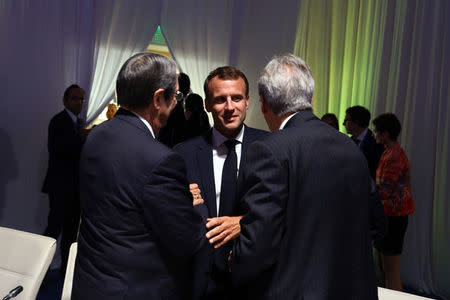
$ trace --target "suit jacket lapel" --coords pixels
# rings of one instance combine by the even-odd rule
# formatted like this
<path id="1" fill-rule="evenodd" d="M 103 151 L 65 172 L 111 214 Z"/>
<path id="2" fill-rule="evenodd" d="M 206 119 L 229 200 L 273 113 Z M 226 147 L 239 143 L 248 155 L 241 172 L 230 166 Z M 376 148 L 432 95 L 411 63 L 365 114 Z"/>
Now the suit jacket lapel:
<path id="1" fill-rule="evenodd" d="M 216 193 L 215 189 L 214 172 L 212 152 L 212 130 L 210 132 L 205 138 L 205 143 L 200 146 L 196 154 L 197 162 L 199 166 L 200 176 L 201 177 L 203 190 L 201 191 L 203 195 L 204 200 L 208 208 L 209 213 L 210 217 L 217 217 Z"/>

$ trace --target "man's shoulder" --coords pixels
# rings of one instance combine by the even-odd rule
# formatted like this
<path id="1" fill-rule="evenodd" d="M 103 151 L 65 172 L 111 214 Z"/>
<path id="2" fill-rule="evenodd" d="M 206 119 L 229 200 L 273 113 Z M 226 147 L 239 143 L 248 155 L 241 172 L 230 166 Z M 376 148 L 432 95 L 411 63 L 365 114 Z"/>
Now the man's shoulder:
<path id="1" fill-rule="evenodd" d="M 176 145 L 173 149 L 174 149 L 174 151 L 179 153 L 183 153 L 188 150 L 192 150 L 198 148 L 202 148 L 206 146 L 210 146 L 212 145 L 210 140 L 208 136 L 197 136 L 188 140 Z"/>
<path id="2" fill-rule="evenodd" d="M 258 129 L 251 127 L 245 126 L 244 136 L 244 140 L 245 139 L 249 141 L 255 141 L 263 138 L 270 133 L 264 130 Z"/>
<path id="3" fill-rule="evenodd" d="M 61 111 L 57 113 L 52 117 L 51 122 L 58 122 L 64 120 L 70 120 L 70 117 L 68 113 L 64 110 Z"/>

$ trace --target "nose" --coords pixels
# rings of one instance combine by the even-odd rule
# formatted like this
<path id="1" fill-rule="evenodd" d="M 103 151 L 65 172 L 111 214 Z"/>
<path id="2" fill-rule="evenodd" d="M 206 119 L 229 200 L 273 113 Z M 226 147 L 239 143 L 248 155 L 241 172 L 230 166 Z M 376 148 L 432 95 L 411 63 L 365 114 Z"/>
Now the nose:
<path id="1" fill-rule="evenodd" d="M 231 98 L 232 97 L 228 97 L 226 101 L 225 108 L 227 110 L 233 110 L 234 108 L 234 103 Z"/>

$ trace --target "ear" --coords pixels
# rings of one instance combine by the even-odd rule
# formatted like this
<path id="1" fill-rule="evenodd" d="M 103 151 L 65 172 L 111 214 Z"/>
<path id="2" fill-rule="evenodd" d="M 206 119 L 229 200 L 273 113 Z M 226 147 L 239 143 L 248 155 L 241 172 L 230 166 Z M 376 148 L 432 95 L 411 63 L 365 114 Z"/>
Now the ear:
<path id="1" fill-rule="evenodd" d="M 248 110 L 249 106 L 249 96 L 247 96 L 245 100 L 245 109 Z"/>
<path id="2" fill-rule="evenodd" d="M 261 110 L 264 115 L 268 112 L 268 108 L 266 103 L 262 95 L 260 95 Z"/>
<path id="3" fill-rule="evenodd" d="M 157 109 L 159 110 L 163 102 L 161 101 L 165 101 L 164 93 L 164 89 L 159 89 L 157 90 L 156 90 L 153 97 L 152 106 Z"/>

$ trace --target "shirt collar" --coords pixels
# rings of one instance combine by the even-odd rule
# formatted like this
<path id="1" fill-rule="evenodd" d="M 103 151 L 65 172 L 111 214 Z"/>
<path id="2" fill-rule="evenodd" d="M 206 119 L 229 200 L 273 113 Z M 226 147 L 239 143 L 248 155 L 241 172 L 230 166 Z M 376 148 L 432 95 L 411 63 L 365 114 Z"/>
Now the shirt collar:
<path id="1" fill-rule="evenodd" d="M 213 146 L 216 148 L 223 144 L 226 140 L 228 140 L 230 139 L 226 137 L 220 133 L 217 129 L 213 127 L 212 134 Z M 234 139 L 238 141 L 240 144 L 241 142 L 242 144 L 245 125 L 243 125 L 240 131 Z"/>
<path id="2" fill-rule="evenodd" d="M 68 109 L 66 108 L 64 108 L 67 113 L 68 113 L 74 124 L 78 123 L 77 122 L 77 116 L 72 112 Z"/>
<path id="3" fill-rule="evenodd" d="M 149 130 L 153 137 L 154 139 L 155 137 L 152 127 L 148 121 L 138 114 L 132 111 L 129 112 L 131 112 L 139 118 L 146 126 Z"/>
<path id="4" fill-rule="evenodd" d="M 292 114 L 285 119 L 280 126 L 279 130 L 285 129 L 284 128 L 286 124 L 292 117 L 298 113 L 299 112 L 294 112 L 296 113 Z"/>

